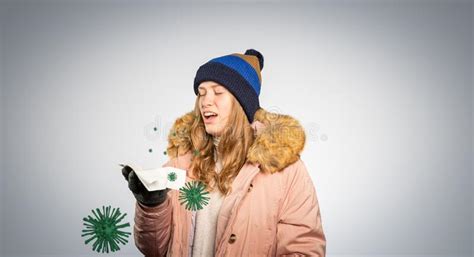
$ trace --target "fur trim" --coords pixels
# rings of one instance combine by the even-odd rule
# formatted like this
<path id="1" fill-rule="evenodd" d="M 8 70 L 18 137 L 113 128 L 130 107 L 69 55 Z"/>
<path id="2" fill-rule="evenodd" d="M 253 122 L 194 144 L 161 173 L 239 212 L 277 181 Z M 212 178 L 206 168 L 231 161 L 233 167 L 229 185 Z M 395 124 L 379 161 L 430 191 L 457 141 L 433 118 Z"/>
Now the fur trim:
<path id="1" fill-rule="evenodd" d="M 260 168 L 262 172 L 274 173 L 282 170 L 288 166 L 294 163 L 300 158 L 300 154 L 304 148 L 306 139 L 304 129 L 297 120 L 290 116 L 268 112 L 261 108 L 256 112 L 252 126 L 256 133 L 255 139 L 247 154 L 247 160 L 254 164 L 260 164 Z M 184 155 L 190 151 L 193 152 L 192 146 L 189 135 L 191 126 L 194 120 L 194 113 L 191 111 L 180 117 L 176 120 L 168 136 L 168 146 L 167 151 L 170 156 Z"/>

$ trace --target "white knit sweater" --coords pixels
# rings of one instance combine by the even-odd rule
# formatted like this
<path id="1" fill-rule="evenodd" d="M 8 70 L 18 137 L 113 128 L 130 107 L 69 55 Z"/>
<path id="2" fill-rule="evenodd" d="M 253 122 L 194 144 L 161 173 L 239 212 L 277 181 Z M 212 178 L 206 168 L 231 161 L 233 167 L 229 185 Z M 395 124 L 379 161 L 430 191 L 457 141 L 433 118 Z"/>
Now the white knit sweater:
<path id="1" fill-rule="evenodd" d="M 215 239 L 217 223 L 217 218 L 224 196 L 216 187 L 209 195 L 210 199 L 208 205 L 201 210 L 195 212 L 194 219 L 194 233 L 193 240 L 190 241 L 194 243 L 190 247 L 192 250 L 191 257 L 213 257 L 214 255 Z M 216 172 L 219 173 L 223 167 L 220 159 L 215 153 L 214 159 L 217 159 L 216 166 Z M 217 148 L 220 138 L 214 136 L 213 141 L 217 154 Z"/>

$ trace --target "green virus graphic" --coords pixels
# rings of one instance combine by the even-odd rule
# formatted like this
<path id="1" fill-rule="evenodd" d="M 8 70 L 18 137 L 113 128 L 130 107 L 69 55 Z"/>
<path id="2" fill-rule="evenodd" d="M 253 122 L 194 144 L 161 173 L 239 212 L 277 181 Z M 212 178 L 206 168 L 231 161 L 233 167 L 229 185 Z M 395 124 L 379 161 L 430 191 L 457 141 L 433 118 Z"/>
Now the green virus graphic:
<path id="1" fill-rule="evenodd" d="M 109 250 L 113 252 L 120 250 L 119 243 L 125 245 L 128 241 L 125 239 L 132 233 L 119 230 L 119 229 L 130 226 L 130 223 L 118 224 L 126 216 L 126 212 L 122 215 L 119 208 L 113 208 L 111 212 L 111 206 L 106 207 L 102 206 L 102 213 L 99 208 L 92 210 L 94 217 L 90 216 L 83 218 L 84 223 L 83 224 L 85 228 L 81 237 L 90 237 L 84 242 L 87 244 L 92 241 L 95 240 L 93 244 L 93 251 L 109 253 Z"/>
<path id="2" fill-rule="evenodd" d="M 186 183 L 184 187 L 180 188 L 179 200 L 182 206 L 184 203 L 187 210 L 194 211 L 203 209 L 203 206 L 207 205 L 210 198 L 207 195 L 210 193 L 205 190 L 205 185 L 201 182 L 196 181 L 192 181 Z"/>
<path id="3" fill-rule="evenodd" d="M 176 181 L 177 177 L 177 174 L 174 172 L 170 172 L 167 177 L 169 181 L 173 182 Z"/>

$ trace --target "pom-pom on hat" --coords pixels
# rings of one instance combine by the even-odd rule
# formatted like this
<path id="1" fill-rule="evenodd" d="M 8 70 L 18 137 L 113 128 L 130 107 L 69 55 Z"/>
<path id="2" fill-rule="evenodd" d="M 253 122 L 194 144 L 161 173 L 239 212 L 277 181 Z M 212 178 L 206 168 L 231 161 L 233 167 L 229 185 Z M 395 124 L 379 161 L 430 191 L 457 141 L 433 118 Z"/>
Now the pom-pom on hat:
<path id="1" fill-rule="evenodd" d="M 253 122 L 255 112 L 260 108 L 259 101 L 259 97 L 261 86 L 261 71 L 264 65 L 264 59 L 262 54 L 258 51 L 254 49 L 248 49 L 244 54 L 236 53 L 214 58 L 199 67 L 194 80 L 194 89 L 196 96 L 198 93 L 198 86 L 205 81 L 213 81 L 220 84 L 228 89 L 238 101 L 243 108 L 250 124 Z"/>

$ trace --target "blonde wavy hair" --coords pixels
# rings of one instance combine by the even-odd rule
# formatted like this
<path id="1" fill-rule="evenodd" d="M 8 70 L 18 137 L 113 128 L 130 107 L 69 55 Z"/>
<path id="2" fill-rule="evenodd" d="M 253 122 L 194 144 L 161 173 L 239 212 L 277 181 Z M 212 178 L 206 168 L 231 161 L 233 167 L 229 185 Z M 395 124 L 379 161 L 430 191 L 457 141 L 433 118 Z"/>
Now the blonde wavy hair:
<path id="1" fill-rule="evenodd" d="M 195 153 L 191 163 L 190 169 L 198 180 L 206 184 L 208 190 L 212 191 L 216 188 L 226 196 L 231 190 L 231 183 L 247 160 L 247 153 L 254 141 L 254 132 L 247 118 L 243 109 L 234 96 L 232 96 L 231 112 L 227 123 L 224 127 L 217 149 L 220 158 L 222 162 L 222 169 L 219 174 L 215 171 L 216 165 L 214 158 L 214 152 L 216 148 L 213 143 L 213 137 L 206 132 L 199 106 L 199 96 L 197 96 L 193 112 L 195 118 L 191 124 L 190 131 L 191 149 L 194 149 Z"/>

